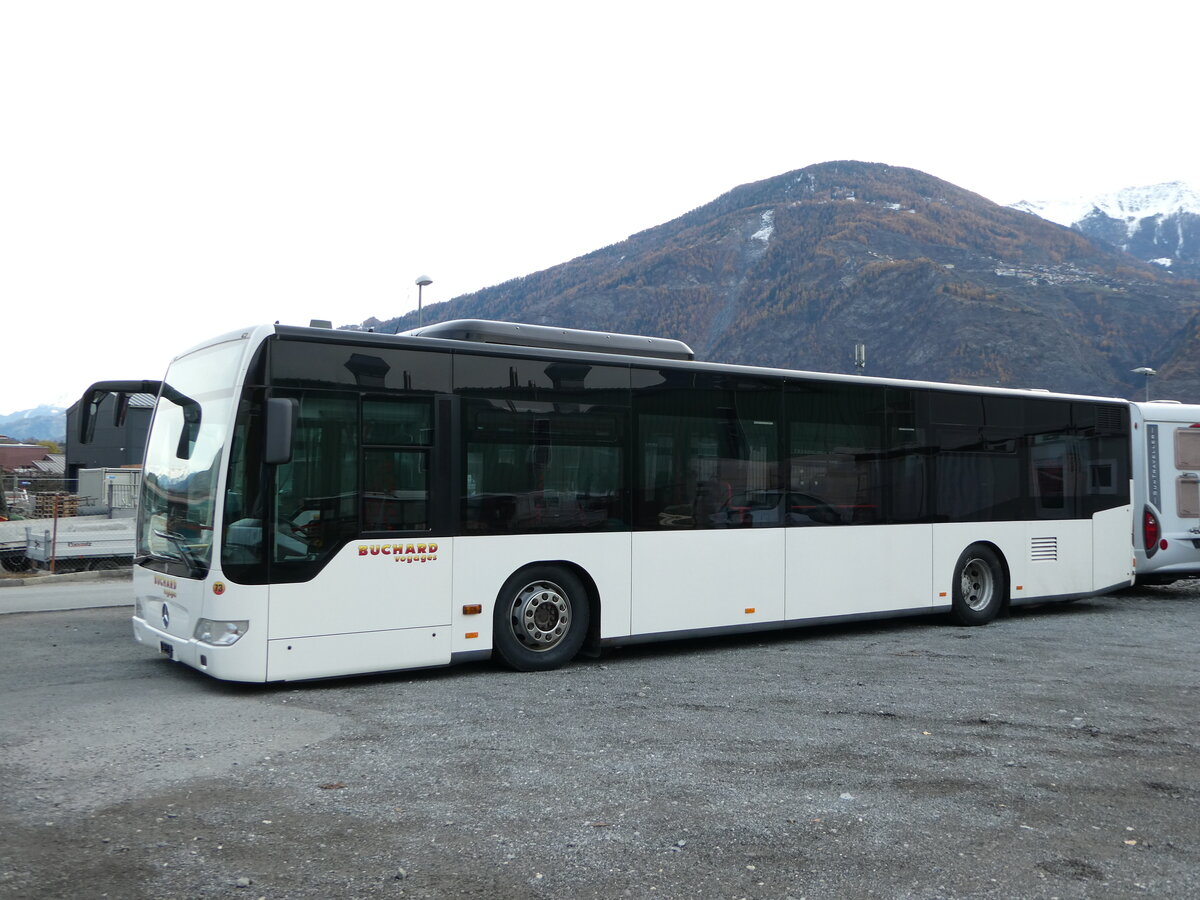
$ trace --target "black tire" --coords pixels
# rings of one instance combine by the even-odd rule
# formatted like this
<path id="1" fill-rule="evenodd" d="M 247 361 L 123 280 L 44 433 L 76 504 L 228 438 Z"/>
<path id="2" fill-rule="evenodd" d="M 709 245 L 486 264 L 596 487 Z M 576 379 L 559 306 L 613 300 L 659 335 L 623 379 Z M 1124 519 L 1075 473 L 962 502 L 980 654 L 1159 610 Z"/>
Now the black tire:
<path id="1" fill-rule="evenodd" d="M 558 668 L 573 659 L 581 649 L 589 628 L 591 607 L 587 591 L 579 578 L 566 569 L 551 565 L 538 565 L 519 571 L 509 578 L 500 592 L 495 605 L 493 646 L 502 661 L 516 671 L 542 671 Z"/>
<path id="2" fill-rule="evenodd" d="M 13 573 L 18 573 L 26 571 L 31 568 L 31 563 L 24 555 L 17 556 L 7 556 L 0 560 L 0 565 L 6 571 Z"/>
<path id="3" fill-rule="evenodd" d="M 951 618 L 956 624 L 967 626 L 984 625 L 996 618 L 1007 596 L 1007 585 L 1004 568 L 997 553 L 985 545 L 975 544 L 963 551 L 956 564 L 953 579 Z"/>

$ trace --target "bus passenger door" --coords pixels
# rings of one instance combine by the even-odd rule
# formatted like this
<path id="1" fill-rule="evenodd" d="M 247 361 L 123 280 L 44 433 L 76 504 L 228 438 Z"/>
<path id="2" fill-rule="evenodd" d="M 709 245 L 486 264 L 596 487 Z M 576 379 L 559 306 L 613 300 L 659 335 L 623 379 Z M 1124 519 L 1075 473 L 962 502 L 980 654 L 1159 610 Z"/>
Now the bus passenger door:
<path id="1" fill-rule="evenodd" d="M 299 391 L 292 459 L 276 468 L 268 678 L 323 677 L 334 674 L 434 665 L 448 662 L 452 542 L 446 532 L 448 464 L 440 442 L 448 412 L 448 401 L 427 397 L 379 397 Z"/>

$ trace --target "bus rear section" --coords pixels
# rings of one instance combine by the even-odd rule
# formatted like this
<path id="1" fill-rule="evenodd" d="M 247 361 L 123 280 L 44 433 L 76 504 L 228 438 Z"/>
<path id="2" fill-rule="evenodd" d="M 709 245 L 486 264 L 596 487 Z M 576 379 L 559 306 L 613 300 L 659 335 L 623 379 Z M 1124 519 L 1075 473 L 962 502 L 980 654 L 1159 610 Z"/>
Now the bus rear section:
<path id="1" fill-rule="evenodd" d="M 1163 401 L 1132 403 L 1135 525 L 1133 538 L 1138 582 L 1144 584 L 1168 584 L 1180 579 L 1200 576 L 1200 405 Z"/>

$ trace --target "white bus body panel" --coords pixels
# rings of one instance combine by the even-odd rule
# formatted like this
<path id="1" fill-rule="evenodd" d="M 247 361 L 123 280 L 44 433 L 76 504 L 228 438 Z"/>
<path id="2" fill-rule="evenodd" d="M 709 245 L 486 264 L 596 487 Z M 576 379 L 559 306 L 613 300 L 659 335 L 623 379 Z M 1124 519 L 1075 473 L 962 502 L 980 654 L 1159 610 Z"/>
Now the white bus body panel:
<path id="1" fill-rule="evenodd" d="M 787 555 L 786 619 L 793 620 L 858 615 L 892 610 L 925 609 L 932 606 L 930 556 L 933 525 L 912 525 L 785 528 Z"/>
<path id="2" fill-rule="evenodd" d="M 752 529 L 747 528 L 669 532 L 638 532 L 633 535 L 633 597 L 632 634 L 640 635 L 775 622 L 784 619 L 784 553 L 786 529 L 774 528 Z"/>
<path id="3" fill-rule="evenodd" d="M 630 546 L 634 536 L 627 532 L 600 533 L 484 536 L 454 538 L 454 564 L 452 650 L 455 654 L 488 651 L 492 648 L 494 604 L 505 581 L 520 568 L 537 563 L 566 564 L 576 566 L 594 581 L 602 603 L 600 638 L 628 635 L 630 625 Z M 482 605 L 482 614 L 463 614 L 463 606 Z"/>
<path id="4" fill-rule="evenodd" d="M 1130 528 L 1135 519 L 1132 505 L 1096 513 L 1093 519 L 1093 553 L 1093 591 L 1100 591 L 1122 584 L 1132 584 L 1135 572 L 1134 556 L 1130 543 Z"/>
<path id="5" fill-rule="evenodd" d="M 268 681 L 322 678 L 361 673 L 440 666 L 450 663 L 450 632 L 448 626 L 428 628 L 414 628 L 272 640 L 268 642 L 267 661 Z"/>
<path id="6" fill-rule="evenodd" d="M 200 581 L 159 574 L 136 564 L 133 571 L 135 607 L 132 623 L 136 641 L 161 652 L 165 643 L 170 649 L 171 658 L 221 679 L 246 682 L 263 682 L 267 676 L 267 642 L 264 637 L 268 620 L 268 588 L 264 585 L 239 585 L 227 580 L 216 570 Z M 197 620 L 202 617 L 220 621 L 249 621 L 249 629 L 241 639 L 229 646 L 213 646 L 197 642 L 193 636 Z M 162 622 L 165 607 L 167 623 Z"/>
<path id="7" fill-rule="evenodd" d="M 1200 423 L 1200 404 L 1131 403 L 1132 437 L 1134 546 L 1138 576 L 1200 576 L 1200 549 L 1195 542 L 1200 540 L 1200 509 L 1195 508 L 1200 495 L 1200 466 L 1194 465 L 1200 445 L 1200 428 L 1191 427 Z M 1147 556 L 1142 530 L 1142 512 L 1147 506 L 1154 512 L 1160 523 L 1161 537 L 1168 545 Z"/>
<path id="8" fill-rule="evenodd" d="M 359 672 L 444 665 L 450 662 L 449 630 L 452 602 L 453 540 L 367 539 L 352 541 L 310 582 L 271 585 L 267 680 L 326 677 Z"/>

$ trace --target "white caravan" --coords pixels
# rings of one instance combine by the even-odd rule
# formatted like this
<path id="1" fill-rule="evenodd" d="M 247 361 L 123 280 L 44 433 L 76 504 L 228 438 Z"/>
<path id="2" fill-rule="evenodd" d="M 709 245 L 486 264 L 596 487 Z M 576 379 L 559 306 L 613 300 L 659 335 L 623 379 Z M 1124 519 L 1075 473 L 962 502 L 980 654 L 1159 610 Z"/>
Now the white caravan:
<path id="1" fill-rule="evenodd" d="M 1168 401 L 1132 402 L 1131 424 L 1133 429 L 1134 506 L 1136 521 L 1133 535 L 1138 584 L 1168 584 L 1182 578 L 1200 576 L 1200 405 Z"/>

